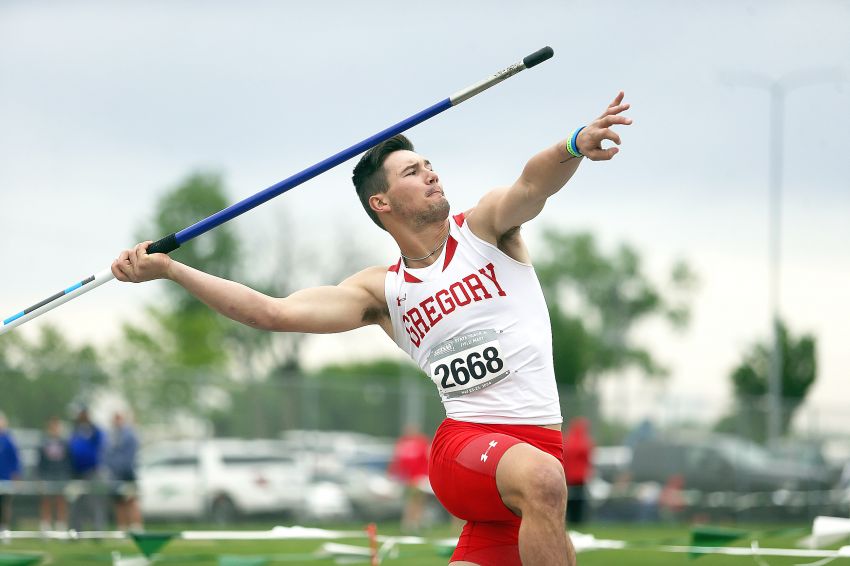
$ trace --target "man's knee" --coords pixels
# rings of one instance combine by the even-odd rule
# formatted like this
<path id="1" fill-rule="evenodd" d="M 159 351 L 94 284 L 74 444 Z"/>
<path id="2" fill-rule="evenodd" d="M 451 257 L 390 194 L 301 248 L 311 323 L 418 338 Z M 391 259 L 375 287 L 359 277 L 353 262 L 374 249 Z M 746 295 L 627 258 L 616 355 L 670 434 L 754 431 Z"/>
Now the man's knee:
<path id="1" fill-rule="evenodd" d="M 505 453 L 497 471 L 497 484 L 503 500 L 507 506 L 520 515 L 530 512 L 551 512 L 563 515 L 566 507 L 567 495 L 567 488 L 562 464 L 556 458 L 529 445 L 515 445 Z"/>
<path id="2" fill-rule="evenodd" d="M 557 510 L 565 510 L 567 500 L 567 488 L 563 469 L 559 462 L 555 461 L 533 469 L 529 475 L 529 479 L 526 498 L 528 503 L 540 507 L 553 508 Z"/>

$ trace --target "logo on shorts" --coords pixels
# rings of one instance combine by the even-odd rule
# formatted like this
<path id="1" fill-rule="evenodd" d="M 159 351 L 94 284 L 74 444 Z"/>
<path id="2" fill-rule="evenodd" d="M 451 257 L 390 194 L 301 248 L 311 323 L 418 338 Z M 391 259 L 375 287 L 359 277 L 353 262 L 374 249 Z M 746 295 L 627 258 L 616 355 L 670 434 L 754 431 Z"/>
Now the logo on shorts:
<path id="1" fill-rule="evenodd" d="M 488 454 L 490 450 L 496 446 L 498 444 L 497 441 L 490 441 L 488 445 L 488 447 L 485 452 L 481 454 L 481 460 L 482 462 L 486 462 L 488 458 Z"/>

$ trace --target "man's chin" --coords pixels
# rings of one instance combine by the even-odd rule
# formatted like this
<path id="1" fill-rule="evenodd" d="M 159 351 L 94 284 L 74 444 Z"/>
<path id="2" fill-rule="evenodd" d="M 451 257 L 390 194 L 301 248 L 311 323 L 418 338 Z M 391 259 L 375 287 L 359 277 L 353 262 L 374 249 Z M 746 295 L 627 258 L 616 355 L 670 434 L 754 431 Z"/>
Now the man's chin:
<path id="1" fill-rule="evenodd" d="M 443 222 L 448 218 L 450 211 L 450 206 L 448 200 L 443 198 L 437 202 L 433 203 L 424 211 L 416 216 L 416 225 L 423 226 L 432 223 Z"/>
<path id="2" fill-rule="evenodd" d="M 442 220 L 445 220 L 449 215 L 451 210 L 449 201 L 444 197 L 440 199 L 439 203 L 437 203 L 437 207 L 442 215 Z"/>

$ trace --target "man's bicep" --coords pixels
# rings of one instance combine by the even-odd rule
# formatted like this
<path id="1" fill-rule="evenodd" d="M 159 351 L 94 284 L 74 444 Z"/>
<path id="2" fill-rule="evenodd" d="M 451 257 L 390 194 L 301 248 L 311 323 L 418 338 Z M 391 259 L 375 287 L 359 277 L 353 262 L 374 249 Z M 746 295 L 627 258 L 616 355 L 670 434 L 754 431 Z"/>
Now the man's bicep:
<path id="1" fill-rule="evenodd" d="M 511 186 L 493 189 L 481 199 L 470 216 L 470 227 L 476 234 L 488 241 L 496 241 L 510 230 L 517 227 L 534 218 L 542 211 L 545 200 L 538 198 L 523 184 L 518 182 Z"/>
<path id="2" fill-rule="evenodd" d="M 386 302 L 378 300 L 370 290 L 353 278 L 338 285 L 317 287 L 298 291 L 286 298 L 277 300 L 276 324 L 274 330 L 311 333 L 332 333 L 348 331 L 368 325 L 380 323 L 384 315 L 388 316 Z"/>
<path id="3" fill-rule="evenodd" d="M 323 286 L 295 292 L 287 298 L 278 300 L 275 330 L 291 332 L 318 333 L 331 333 L 348 331 L 365 325 L 362 314 L 368 307 L 368 294 L 361 290 L 339 286 Z"/>

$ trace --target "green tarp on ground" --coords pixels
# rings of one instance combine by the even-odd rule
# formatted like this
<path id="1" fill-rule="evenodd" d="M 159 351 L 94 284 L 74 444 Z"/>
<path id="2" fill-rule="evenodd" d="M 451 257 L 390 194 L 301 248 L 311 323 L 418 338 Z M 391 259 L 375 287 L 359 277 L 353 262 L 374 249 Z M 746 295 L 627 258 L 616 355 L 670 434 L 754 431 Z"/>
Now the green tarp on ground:
<path id="1" fill-rule="evenodd" d="M 708 526 L 696 526 L 691 531 L 691 547 L 719 547 L 724 546 L 739 539 L 749 536 L 751 532 L 743 530 Z M 698 557 L 704 554 L 698 550 L 693 550 L 690 554 L 691 557 Z"/>
<path id="2" fill-rule="evenodd" d="M 269 559 L 261 556 L 249 556 L 227 555 L 221 555 L 218 559 L 218 566 L 265 566 L 269 564 Z"/>
<path id="3" fill-rule="evenodd" d="M 42 555 L 5 553 L 0 553 L 0 566 L 32 566 L 41 563 L 43 558 Z"/>
<path id="4" fill-rule="evenodd" d="M 176 536 L 180 535 L 177 533 L 149 533 L 131 532 L 130 535 L 138 548 L 145 556 L 149 558 L 161 549 Z"/>

